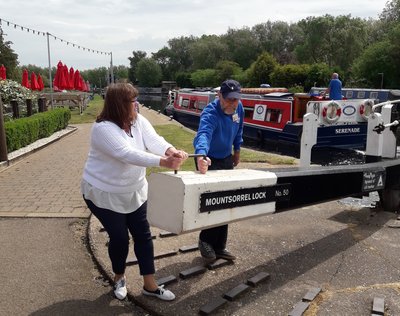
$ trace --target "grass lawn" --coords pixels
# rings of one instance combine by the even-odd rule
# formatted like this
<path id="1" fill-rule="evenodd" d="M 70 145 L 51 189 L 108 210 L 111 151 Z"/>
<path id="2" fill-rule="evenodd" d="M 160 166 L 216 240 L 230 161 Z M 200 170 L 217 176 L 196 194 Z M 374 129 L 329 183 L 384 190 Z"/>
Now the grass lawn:
<path id="1" fill-rule="evenodd" d="M 189 153 L 193 153 L 194 152 L 192 143 L 194 134 L 174 124 L 169 124 L 165 125 L 155 125 L 154 127 L 158 133 L 177 148 L 184 150 Z M 242 147 L 241 154 L 241 162 L 255 162 L 266 163 L 275 165 L 284 164 L 289 165 L 294 164 L 295 160 L 294 158 L 272 154 L 266 152 L 250 150 Z M 103 106 L 103 100 L 101 96 L 95 95 L 94 99 L 89 104 L 81 116 L 79 113 L 79 109 L 71 111 L 71 117 L 70 124 L 90 123 L 95 121 Z M 194 159 L 189 157 L 180 170 L 195 170 Z M 147 173 L 163 171 L 168 170 L 161 168 L 147 168 Z"/>

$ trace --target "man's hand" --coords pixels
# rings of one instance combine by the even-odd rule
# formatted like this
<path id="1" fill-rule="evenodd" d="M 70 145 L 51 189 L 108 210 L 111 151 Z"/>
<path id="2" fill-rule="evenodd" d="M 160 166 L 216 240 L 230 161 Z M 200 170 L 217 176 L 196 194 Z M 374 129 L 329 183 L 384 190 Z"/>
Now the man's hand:
<path id="1" fill-rule="evenodd" d="M 211 161 L 210 158 L 206 157 L 197 157 L 197 165 L 198 169 L 201 174 L 205 174 L 207 172 L 209 164 L 210 165 L 211 165 Z"/>
<path id="2" fill-rule="evenodd" d="M 240 160 L 240 150 L 238 151 L 234 151 L 233 158 L 233 166 L 235 167 L 239 164 Z"/>

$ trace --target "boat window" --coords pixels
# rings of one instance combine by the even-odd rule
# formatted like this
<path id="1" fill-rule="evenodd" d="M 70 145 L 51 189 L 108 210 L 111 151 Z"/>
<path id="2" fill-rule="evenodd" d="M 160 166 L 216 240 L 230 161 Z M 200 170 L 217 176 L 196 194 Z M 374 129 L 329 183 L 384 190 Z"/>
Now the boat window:
<path id="1" fill-rule="evenodd" d="M 357 95 L 357 98 L 365 98 L 365 91 L 359 91 Z"/>
<path id="2" fill-rule="evenodd" d="M 187 99 L 183 99 L 181 105 L 182 107 L 186 107 L 187 108 L 189 104 L 189 100 Z"/>
<path id="3" fill-rule="evenodd" d="M 267 109 L 266 117 L 265 121 L 269 122 L 273 122 L 280 123 L 282 118 L 282 115 L 281 110 L 277 109 Z"/>
<path id="4" fill-rule="evenodd" d="M 244 114 L 245 118 L 253 119 L 251 118 L 253 118 L 254 108 L 248 107 L 244 107 Z"/>
<path id="5" fill-rule="evenodd" d="M 207 103 L 204 101 L 198 101 L 198 103 L 197 107 L 200 111 L 204 109 L 206 107 Z"/>
<path id="6" fill-rule="evenodd" d="M 378 92 L 372 92 L 371 91 L 370 96 L 369 98 L 372 99 L 378 99 Z"/>
<path id="7" fill-rule="evenodd" d="M 351 99 L 353 96 L 353 91 L 346 91 L 345 97 L 348 99 Z"/>
<path id="8" fill-rule="evenodd" d="M 190 100 L 189 107 L 189 109 L 195 109 L 195 100 Z"/>

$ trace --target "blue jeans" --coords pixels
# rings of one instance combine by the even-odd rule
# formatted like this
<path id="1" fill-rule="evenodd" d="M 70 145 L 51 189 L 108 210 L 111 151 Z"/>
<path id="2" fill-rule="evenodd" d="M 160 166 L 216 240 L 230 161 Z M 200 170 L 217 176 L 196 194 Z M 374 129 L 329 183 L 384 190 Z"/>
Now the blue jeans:
<path id="1" fill-rule="evenodd" d="M 134 242 L 134 251 L 139 264 L 140 275 L 147 275 L 155 273 L 154 260 L 154 249 L 149 224 L 147 220 L 147 201 L 134 212 L 127 214 L 118 213 L 110 210 L 97 207 L 93 202 L 84 198 L 85 202 L 92 213 L 101 223 L 109 236 L 108 252 L 112 265 L 113 272 L 116 274 L 123 274 L 125 271 L 127 258 L 129 250 L 129 239 L 128 230 L 131 234 Z"/>

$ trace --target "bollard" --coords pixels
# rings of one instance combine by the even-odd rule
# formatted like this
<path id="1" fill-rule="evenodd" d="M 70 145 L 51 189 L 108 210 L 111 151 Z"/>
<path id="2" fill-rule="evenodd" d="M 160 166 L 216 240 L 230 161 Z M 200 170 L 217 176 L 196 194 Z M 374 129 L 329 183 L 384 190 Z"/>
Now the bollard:
<path id="1" fill-rule="evenodd" d="M 13 113 L 13 117 L 14 119 L 18 119 L 20 117 L 19 114 L 19 109 L 18 102 L 15 100 L 11 100 L 10 103 L 12 106 Z"/>
<path id="2" fill-rule="evenodd" d="M 28 118 L 30 116 L 32 116 L 32 100 L 30 99 L 26 99 L 27 114 Z"/>
<path id="3" fill-rule="evenodd" d="M 300 146 L 300 162 L 299 166 L 305 168 L 310 167 L 311 161 L 311 156 L 312 148 L 317 142 L 317 138 L 318 120 L 317 116 L 313 113 L 308 113 L 304 115 L 303 122 L 303 126 L 301 139 Z"/>
<path id="4" fill-rule="evenodd" d="M 38 104 L 39 112 L 44 112 L 45 110 L 46 99 L 42 97 L 40 98 L 38 98 Z"/>

